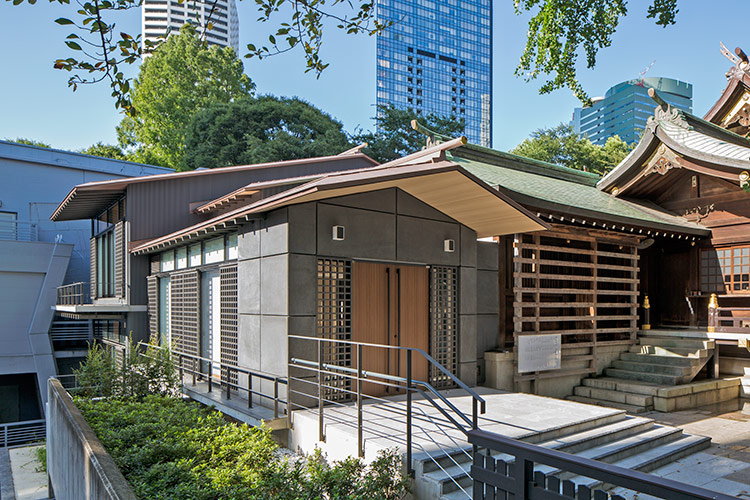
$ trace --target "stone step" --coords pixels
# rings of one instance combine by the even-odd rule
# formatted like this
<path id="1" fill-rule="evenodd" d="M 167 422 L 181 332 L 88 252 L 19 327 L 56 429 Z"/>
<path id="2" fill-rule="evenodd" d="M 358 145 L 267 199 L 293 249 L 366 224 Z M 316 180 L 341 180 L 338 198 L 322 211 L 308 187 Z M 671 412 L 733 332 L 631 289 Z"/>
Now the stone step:
<path id="1" fill-rule="evenodd" d="M 716 343 L 712 340 L 704 340 L 692 338 L 688 338 L 665 336 L 640 335 L 638 339 L 640 345 L 646 345 L 666 347 L 688 348 L 709 349 L 713 349 Z"/>
<path id="2" fill-rule="evenodd" d="M 709 356 L 710 352 L 709 350 L 700 348 L 685 348 L 669 347 L 646 345 L 634 345 L 629 348 L 629 352 L 634 353 L 650 354 L 677 357 L 700 358 L 705 358 Z"/>
<path id="3" fill-rule="evenodd" d="M 614 465 L 644 472 L 649 472 L 681 458 L 706 448 L 710 446 L 710 438 L 696 435 L 686 435 L 681 438 L 615 462 Z M 570 479 L 578 485 L 585 485 L 592 489 L 597 488 L 606 489 L 612 486 L 601 481 L 579 476 Z"/>
<path id="4" fill-rule="evenodd" d="M 605 374 L 610 377 L 647 382 L 652 384 L 671 385 L 678 385 L 683 377 L 673 375 L 652 373 L 613 368 L 605 368 Z"/>
<path id="5" fill-rule="evenodd" d="M 692 371 L 692 366 L 678 366 L 657 364 L 652 362 L 639 362 L 631 361 L 617 360 L 612 363 L 611 367 L 617 369 L 646 373 L 651 373 L 676 376 L 679 377 L 691 375 Z"/>
<path id="6" fill-rule="evenodd" d="M 622 403 L 630 405 L 646 407 L 653 407 L 653 397 L 649 395 L 637 394 L 622 391 L 598 388 L 582 385 L 574 388 L 574 395 L 600 400 L 606 402 L 611 402 Z"/>
<path id="7" fill-rule="evenodd" d="M 605 377 L 589 378 L 582 379 L 582 385 L 608 390 L 625 392 L 650 396 L 655 396 L 660 388 L 665 386 L 653 383 L 609 377 Z"/>
<path id="8" fill-rule="evenodd" d="M 602 401 L 597 399 L 586 397 L 573 395 L 568 397 L 565 399 L 578 402 L 592 405 L 603 406 L 620 409 L 632 414 L 642 413 L 650 410 L 650 408 L 622 403 L 607 401 Z"/>
<path id="9" fill-rule="evenodd" d="M 629 416 L 626 419 L 582 432 L 577 433 L 540 443 L 541 446 L 569 453 L 575 453 L 593 446 L 596 446 L 613 441 L 654 428 L 654 421 L 650 419 L 641 417 Z"/>
<path id="10" fill-rule="evenodd" d="M 647 353 L 639 353 L 625 352 L 620 354 L 620 360 L 627 361 L 654 363 L 665 365 L 683 366 L 692 367 L 700 365 L 704 362 L 700 357 L 690 357 L 674 355 L 662 355 Z"/>

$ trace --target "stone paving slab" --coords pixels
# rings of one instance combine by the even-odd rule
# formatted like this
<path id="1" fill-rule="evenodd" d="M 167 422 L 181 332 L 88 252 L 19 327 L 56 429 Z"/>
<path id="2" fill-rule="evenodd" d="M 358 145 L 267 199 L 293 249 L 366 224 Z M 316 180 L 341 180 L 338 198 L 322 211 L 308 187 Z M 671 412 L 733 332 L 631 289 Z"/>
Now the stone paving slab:
<path id="1" fill-rule="evenodd" d="M 16 500 L 39 500 L 48 499 L 47 480 L 46 473 L 40 471 L 40 464 L 37 458 L 36 451 L 40 446 L 27 446 L 29 447 L 12 448 L 9 450 L 10 462 L 13 478 Z"/>

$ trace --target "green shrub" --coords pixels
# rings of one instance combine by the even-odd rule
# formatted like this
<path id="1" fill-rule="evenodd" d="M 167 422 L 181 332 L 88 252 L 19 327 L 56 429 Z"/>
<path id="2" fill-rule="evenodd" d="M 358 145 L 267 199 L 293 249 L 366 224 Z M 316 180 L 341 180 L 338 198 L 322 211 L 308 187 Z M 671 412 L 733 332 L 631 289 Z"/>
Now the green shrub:
<path id="1" fill-rule="evenodd" d="M 86 359 L 74 373 L 77 377 L 78 389 L 76 394 L 86 397 L 132 397 L 141 399 L 151 394 L 167 396 L 177 396 L 180 392 L 180 380 L 169 350 L 158 348 L 158 340 L 154 338 L 149 344 L 134 345 L 131 337 L 126 344 L 123 365 L 118 367 L 112 352 L 105 349 L 98 344 L 90 345 Z"/>
<path id="2" fill-rule="evenodd" d="M 401 472 L 401 460 L 396 453 L 383 453 L 368 467 L 355 457 L 333 464 L 325 461 L 320 452 L 304 457 L 288 459 L 281 455 L 268 429 L 226 422 L 218 413 L 194 403 L 179 399 L 149 395 L 142 398 L 94 400 L 78 397 L 76 403 L 93 429 L 130 483 L 139 498 L 159 500 L 264 500 L 268 499 L 291 500 L 314 499 L 327 500 L 395 500 L 404 497 L 407 481 Z"/>
<path id="3" fill-rule="evenodd" d="M 47 473 L 47 454 L 46 445 L 42 445 L 35 450 L 37 461 L 38 459 L 39 465 L 37 471 Z"/>

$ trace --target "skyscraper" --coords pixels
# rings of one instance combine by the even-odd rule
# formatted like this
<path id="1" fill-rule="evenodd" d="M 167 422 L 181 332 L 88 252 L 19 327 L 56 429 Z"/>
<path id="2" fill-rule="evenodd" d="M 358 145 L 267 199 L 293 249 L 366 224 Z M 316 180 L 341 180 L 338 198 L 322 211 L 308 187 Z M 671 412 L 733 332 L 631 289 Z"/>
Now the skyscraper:
<path id="1" fill-rule="evenodd" d="M 142 28 L 143 40 L 149 40 L 156 43 L 167 33 L 178 33 L 182 25 L 189 21 L 199 27 L 199 33 L 205 28 L 205 38 L 208 43 L 223 46 L 232 46 L 239 55 L 239 22 L 235 0 L 217 0 L 216 2 L 204 0 L 186 0 L 182 2 L 178 0 L 144 0 L 142 10 Z"/>
<path id="2" fill-rule="evenodd" d="M 609 137 L 617 135 L 627 143 L 637 142 L 645 129 L 648 118 L 653 115 L 656 104 L 648 95 L 648 88 L 654 88 L 664 100 L 672 106 L 692 113 L 692 84 L 669 78 L 652 77 L 623 82 L 611 87 L 604 96 L 592 99 L 592 106 L 574 109 L 572 124 L 576 132 L 587 136 L 595 144 L 604 145 Z"/>
<path id="3" fill-rule="evenodd" d="M 390 104 L 415 111 L 419 116 L 431 113 L 465 119 L 466 124 L 465 135 L 475 144 L 491 147 L 492 127 L 492 5 L 491 0 L 448 0 L 439 2 L 430 0 L 380 0 L 377 4 L 379 21 L 393 23 L 377 38 L 377 105 Z"/>

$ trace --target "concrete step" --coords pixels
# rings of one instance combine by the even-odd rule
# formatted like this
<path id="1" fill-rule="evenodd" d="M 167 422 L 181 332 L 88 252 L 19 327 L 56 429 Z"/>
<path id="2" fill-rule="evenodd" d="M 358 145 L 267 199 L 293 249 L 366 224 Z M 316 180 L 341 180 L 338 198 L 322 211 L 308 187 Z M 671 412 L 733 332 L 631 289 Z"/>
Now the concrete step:
<path id="1" fill-rule="evenodd" d="M 632 414 L 642 413 L 650 410 L 650 408 L 622 403 L 601 400 L 580 396 L 573 395 L 568 397 L 565 399 L 578 402 L 592 405 L 603 406 L 620 409 Z"/>
<path id="2" fill-rule="evenodd" d="M 652 384 L 671 385 L 678 385 L 683 377 L 673 375 L 652 373 L 628 370 L 616 368 L 605 368 L 605 374 L 609 377 L 647 382 Z"/>
<path id="3" fill-rule="evenodd" d="M 582 385 L 590 387 L 622 392 L 651 396 L 655 396 L 657 392 L 663 385 L 653 383 L 609 377 L 605 377 L 589 378 L 582 379 Z"/>
<path id="4" fill-rule="evenodd" d="M 628 457 L 679 439 L 683 436 L 681 428 L 659 425 L 655 425 L 652 429 L 615 441 L 582 451 L 576 454 L 578 456 L 609 463 L 617 462 Z"/>
<path id="5" fill-rule="evenodd" d="M 630 405 L 646 407 L 653 407 L 653 397 L 649 395 L 637 394 L 622 391 L 598 388 L 582 385 L 574 388 L 574 395 L 600 400 L 604 402 L 611 402 L 622 403 Z"/>
<path id="6" fill-rule="evenodd" d="M 650 354 L 677 357 L 702 358 L 708 357 L 710 353 L 709 350 L 701 348 L 686 348 L 668 347 L 648 345 L 634 345 L 629 348 L 629 352 L 634 353 Z"/>
<path id="7" fill-rule="evenodd" d="M 647 353 L 639 353 L 625 352 L 620 355 L 620 360 L 626 361 L 654 363 L 665 365 L 684 366 L 691 367 L 701 365 L 704 361 L 698 357 L 690 357 L 674 355 L 662 355 Z"/>
<path id="8" fill-rule="evenodd" d="M 640 335 L 638 339 L 640 345 L 649 345 L 654 346 L 699 349 L 713 349 L 716 343 L 712 340 L 704 340 L 692 338 L 674 337 L 670 336 Z"/>
<path id="9" fill-rule="evenodd" d="M 582 432 L 573 434 L 548 441 L 539 444 L 542 446 L 570 453 L 575 453 L 585 449 L 627 437 L 642 432 L 646 431 L 654 427 L 654 421 L 650 419 L 641 417 L 629 416 L 626 419 Z"/>
<path id="10" fill-rule="evenodd" d="M 680 366 L 657 364 L 653 362 L 639 362 L 631 361 L 617 360 L 612 363 L 612 368 L 645 373 L 652 373 L 676 376 L 679 377 L 691 375 L 692 371 L 692 366 Z"/>
<path id="11" fill-rule="evenodd" d="M 614 464 L 623 467 L 644 472 L 649 472 L 681 458 L 706 448 L 710 446 L 710 438 L 701 436 L 691 435 L 686 435 L 680 438 L 652 449 L 636 454 L 612 463 Z M 602 481 L 577 476 L 570 479 L 578 485 L 585 485 L 592 489 L 596 488 L 607 489 L 613 485 L 603 484 Z"/>

